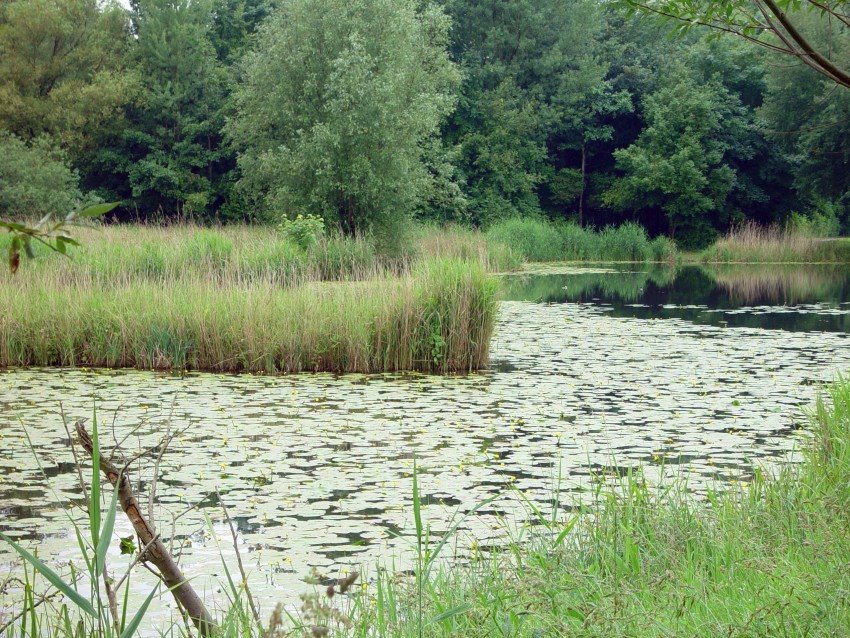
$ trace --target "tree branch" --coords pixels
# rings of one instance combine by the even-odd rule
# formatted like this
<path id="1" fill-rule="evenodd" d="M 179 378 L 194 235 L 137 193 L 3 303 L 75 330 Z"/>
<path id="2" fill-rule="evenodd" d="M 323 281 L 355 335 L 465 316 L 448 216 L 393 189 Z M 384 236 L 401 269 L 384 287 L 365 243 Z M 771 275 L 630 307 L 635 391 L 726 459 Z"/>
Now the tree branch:
<path id="1" fill-rule="evenodd" d="M 139 503 L 126 473 L 119 470 L 105 454 L 100 455 L 100 469 L 109 481 L 118 492 L 119 501 L 141 542 L 147 547 L 146 552 L 148 560 L 156 566 L 163 582 L 169 589 L 178 603 L 185 608 L 200 635 L 206 637 L 211 635 L 216 626 L 215 622 L 197 593 L 184 576 L 175 561 L 142 513 Z M 82 421 L 77 420 L 76 430 L 82 446 L 91 457 L 93 450 L 93 442 Z"/>

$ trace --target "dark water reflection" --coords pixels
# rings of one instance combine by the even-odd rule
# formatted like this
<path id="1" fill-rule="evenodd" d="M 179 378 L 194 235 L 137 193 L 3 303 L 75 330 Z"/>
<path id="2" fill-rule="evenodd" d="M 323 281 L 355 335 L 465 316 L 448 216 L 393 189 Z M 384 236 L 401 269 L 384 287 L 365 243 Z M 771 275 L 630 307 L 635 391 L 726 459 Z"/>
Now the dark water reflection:
<path id="1" fill-rule="evenodd" d="M 648 319 L 683 319 L 697 324 L 806 332 L 816 331 L 850 332 L 850 266 L 789 266 L 773 265 L 743 266 L 714 267 L 687 266 L 679 267 L 618 267 L 591 269 L 549 268 L 505 277 L 505 292 L 507 300 L 549 303 L 580 303 L 606 307 L 612 317 Z"/>

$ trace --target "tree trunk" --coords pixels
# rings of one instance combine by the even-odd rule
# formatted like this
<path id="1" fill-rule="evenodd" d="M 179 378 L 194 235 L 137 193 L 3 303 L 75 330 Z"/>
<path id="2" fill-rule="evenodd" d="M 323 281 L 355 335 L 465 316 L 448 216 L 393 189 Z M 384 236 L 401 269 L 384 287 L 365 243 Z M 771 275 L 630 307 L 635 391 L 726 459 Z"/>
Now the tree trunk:
<path id="1" fill-rule="evenodd" d="M 583 142 L 581 149 L 581 182 L 579 202 L 579 224 L 582 228 L 584 225 L 584 213 L 585 201 L 586 179 L 586 142 Z"/>

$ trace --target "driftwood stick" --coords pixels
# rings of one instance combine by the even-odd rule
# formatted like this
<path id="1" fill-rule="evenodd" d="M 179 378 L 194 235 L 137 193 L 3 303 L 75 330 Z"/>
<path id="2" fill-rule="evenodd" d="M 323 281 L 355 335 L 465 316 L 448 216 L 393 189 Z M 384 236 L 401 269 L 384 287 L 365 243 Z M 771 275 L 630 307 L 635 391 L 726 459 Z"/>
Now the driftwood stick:
<path id="1" fill-rule="evenodd" d="M 125 472 L 122 472 L 102 453 L 100 459 L 100 469 L 118 492 L 118 500 L 141 542 L 146 548 L 146 558 L 157 567 L 163 582 L 169 589 L 178 603 L 184 607 L 201 637 L 209 636 L 215 627 L 215 622 L 198 594 L 187 580 L 162 541 L 158 537 L 153 527 L 143 515 L 136 495 Z M 77 421 L 76 430 L 82 446 L 91 457 L 93 451 L 93 442 L 82 421 Z"/>

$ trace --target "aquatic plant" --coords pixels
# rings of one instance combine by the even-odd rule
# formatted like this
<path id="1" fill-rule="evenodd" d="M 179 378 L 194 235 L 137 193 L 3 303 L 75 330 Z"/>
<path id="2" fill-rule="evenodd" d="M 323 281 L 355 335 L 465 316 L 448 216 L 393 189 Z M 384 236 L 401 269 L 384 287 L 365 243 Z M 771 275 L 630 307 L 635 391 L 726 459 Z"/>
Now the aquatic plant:
<path id="1" fill-rule="evenodd" d="M 748 482 L 720 491 L 711 491 L 700 501 L 681 482 L 651 487 L 638 470 L 597 480 L 590 504 L 579 506 L 559 501 L 557 489 L 548 512 L 514 491 L 514 496 L 526 505 L 529 523 L 520 527 L 503 524 L 504 542 L 488 551 L 474 550 L 463 564 L 436 560 L 455 539 L 464 517 L 455 520 L 444 535 L 433 536 L 423 514 L 417 474 L 414 467 L 412 502 L 414 571 L 409 578 L 379 568 L 366 588 L 351 590 L 357 575 L 352 573 L 329 583 L 307 599 L 304 616 L 287 618 L 278 605 L 266 627 L 225 565 L 231 606 L 221 616 L 215 636 L 280 636 L 284 635 L 404 638 L 415 636 L 530 636 L 541 635 L 636 636 L 842 636 L 850 618 L 846 597 L 849 585 L 850 540 L 847 536 L 850 472 L 850 381 L 838 378 L 807 416 L 812 429 L 799 464 L 786 464 L 773 476 L 755 467 Z M 109 615 L 95 594 L 79 594 L 68 580 L 49 606 L 37 604 L 42 598 L 30 580 L 34 569 L 44 575 L 33 555 L 20 552 L 28 564 L 20 615 L 0 630 L 3 638 L 46 636 L 65 638 L 81 635 L 76 623 L 83 619 L 82 635 L 110 636 Z M 100 499 L 89 499 L 94 516 L 92 542 L 84 542 L 87 565 L 96 570 L 98 552 L 114 511 L 97 509 Z M 145 617 L 145 606 L 125 612 L 127 618 Z M 185 635 L 184 626 L 159 628 L 173 635 Z M 484 500 L 464 515 L 473 516 L 491 501 Z M 334 609 L 329 602 L 343 597 L 346 603 Z M 122 637 L 131 635 L 128 622 L 122 622 Z"/>
<path id="2" fill-rule="evenodd" d="M 562 223 L 554 224 L 548 221 L 529 218 L 514 218 L 495 223 L 486 233 L 490 240 L 505 243 L 521 253 L 526 260 L 534 262 L 557 261 L 639 262 L 674 262 L 678 254 L 674 242 L 667 238 L 649 239 L 644 228 L 637 224 L 628 222 L 618 226 L 609 226 L 599 231 L 589 228 L 583 228 L 573 223 Z"/>

